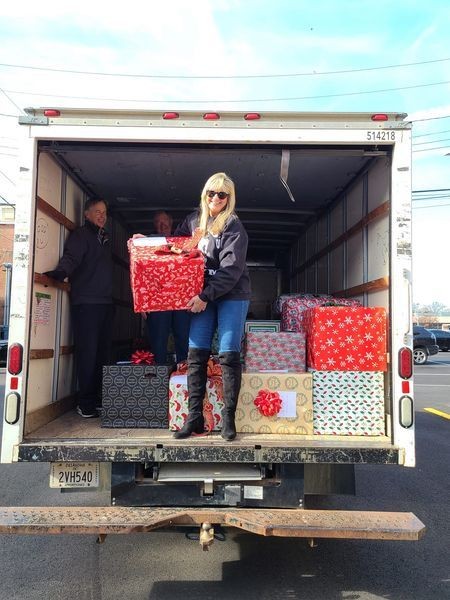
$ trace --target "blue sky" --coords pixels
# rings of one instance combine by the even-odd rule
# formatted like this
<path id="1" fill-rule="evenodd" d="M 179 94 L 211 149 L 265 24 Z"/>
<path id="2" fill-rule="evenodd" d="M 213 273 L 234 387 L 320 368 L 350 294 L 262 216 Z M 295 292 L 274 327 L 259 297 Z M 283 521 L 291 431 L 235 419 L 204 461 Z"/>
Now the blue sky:
<path id="1" fill-rule="evenodd" d="M 314 2 L 297 0 L 183 0 L 139 2 L 87 2 L 67 3 L 50 1 L 43 4 L 27 0 L 20 3 L 2 3 L 0 10 L 0 64 L 108 73 L 161 76 L 165 77 L 108 77 L 0 66 L 0 114 L 17 115 L 24 106 L 105 106 L 165 108 L 327 111 L 395 111 L 408 113 L 414 121 L 413 189 L 450 188 L 450 119 L 450 82 L 450 57 L 450 4 L 447 0 L 411 1 L 318 0 Z M 435 300 L 450 305 L 450 277 L 441 277 L 440 266 L 448 254 L 446 239 L 450 221 L 450 196 L 414 203 L 414 300 L 425 304 Z M 16 127 L 14 118 L 0 116 L 0 195 L 14 198 Z"/>

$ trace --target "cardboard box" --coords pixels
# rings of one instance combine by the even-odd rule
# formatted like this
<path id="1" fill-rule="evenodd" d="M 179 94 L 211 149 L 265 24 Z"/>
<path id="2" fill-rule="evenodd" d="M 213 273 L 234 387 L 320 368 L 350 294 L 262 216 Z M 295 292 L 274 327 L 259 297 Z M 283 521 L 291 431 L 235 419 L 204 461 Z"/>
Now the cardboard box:
<path id="1" fill-rule="evenodd" d="M 314 434 L 321 435 L 339 435 L 378 436 L 385 435 L 384 384 L 384 373 L 372 371 L 324 371 L 310 370 L 313 377 L 313 396 Z"/>
<path id="2" fill-rule="evenodd" d="M 174 374 L 170 377 L 169 386 L 169 428 L 172 430 L 178 430 L 182 428 L 187 417 L 188 411 L 188 398 L 187 375 Z M 221 430 L 222 426 L 222 416 L 221 412 L 223 408 L 223 390 L 222 379 L 219 375 L 207 378 L 206 396 L 210 406 L 206 407 L 204 402 L 205 425 L 208 427 L 208 418 L 206 414 L 208 411 L 212 416 L 211 424 L 212 426 L 211 431 Z"/>
<path id="3" fill-rule="evenodd" d="M 168 428 L 169 382 L 169 377 L 174 367 L 170 365 L 112 365 L 103 367 L 102 398 L 101 426 L 115 428 Z"/>
<path id="4" fill-rule="evenodd" d="M 204 272 L 204 258 L 197 250 L 197 255 L 177 254 L 162 251 L 161 247 L 155 246 L 137 245 L 134 240 L 129 240 L 128 245 L 130 260 L 130 276 L 134 307 L 134 312 L 147 312 L 171 310 L 185 310 L 190 299 L 201 292 L 203 288 Z M 182 243 L 182 241 L 191 238 L 167 238 L 168 241 Z"/>
<path id="5" fill-rule="evenodd" d="M 244 366 L 245 372 L 256 372 L 285 370 L 297 373 L 305 372 L 306 368 L 306 342 L 304 333 L 284 332 L 275 333 L 267 332 L 250 332 L 245 335 L 244 350 Z"/>
<path id="6" fill-rule="evenodd" d="M 308 373 L 243 373 L 242 382 L 236 413 L 236 426 L 237 432 L 246 433 L 275 434 L 292 434 L 311 435 L 313 431 L 312 388 L 312 375 Z M 253 402 L 261 389 L 279 393 L 283 402 L 282 409 L 278 415 L 269 417 L 262 415 Z"/>

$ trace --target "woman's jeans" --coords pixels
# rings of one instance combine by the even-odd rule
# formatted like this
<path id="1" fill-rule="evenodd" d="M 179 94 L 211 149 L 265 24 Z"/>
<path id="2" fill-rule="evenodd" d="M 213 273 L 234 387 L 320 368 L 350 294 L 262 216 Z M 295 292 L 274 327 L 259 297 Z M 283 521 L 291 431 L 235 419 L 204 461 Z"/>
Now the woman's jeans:
<path id="1" fill-rule="evenodd" d="M 208 303 L 206 309 L 202 312 L 192 314 L 189 338 L 189 348 L 211 349 L 212 341 L 216 328 L 218 329 L 219 353 L 228 352 L 240 352 L 244 330 L 249 304 L 249 300 L 219 300 Z"/>

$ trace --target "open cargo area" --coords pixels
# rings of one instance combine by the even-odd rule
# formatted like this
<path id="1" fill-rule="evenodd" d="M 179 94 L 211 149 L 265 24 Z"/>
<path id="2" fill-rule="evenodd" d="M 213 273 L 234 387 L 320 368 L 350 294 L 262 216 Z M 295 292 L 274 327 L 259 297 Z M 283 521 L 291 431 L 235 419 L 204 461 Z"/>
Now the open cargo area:
<path id="1" fill-rule="evenodd" d="M 399 410 L 395 403 L 392 347 L 408 333 L 408 315 L 402 314 L 399 325 L 394 325 L 394 305 L 409 297 L 401 281 L 401 295 L 393 295 L 394 276 L 402 271 L 392 259 L 404 250 L 408 256 L 409 214 L 404 220 L 406 242 L 398 237 L 401 218 L 392 216 L 394 143 L 402 141 L 408 127 L 400 115 L 389 115 L 389 123 L 373 124 L 367 115 L 354 115 L 349 130 L 343 116 L 325 115 L 312 121 L 310 116 L 269 115 L 265 122 L 238 123 L 236 114 L 214 124 L 194 115 L 178 125 L 154 118 L 146 128 L 140 120 L 118 121 L 120 115 L 108 114 L 84 120 L 96 130 L 88 134 L 76 110 L 64 119 L 50 119 L 50 127 L 35 127 L 36 145 L 30 153 L 37 165 L 34 197 L 29 199 L 34 226 L 30 260 L 33 282 L 28 314 L 29 346 L 25 345 L 25 356 L 29 358 L 26 386 L 26 406 L 22 440 L 15 452 L 15 460 L 185 461 L 288 462 L 405 463 L 404 444 L 392 421 Z M 385 308 L 389 317 L 388 338 L 389 365 L 385 378 L 385 436 L 316 436 L 239 434 L 233 443 L 225 442 L 216 434 L 176 442 L 167 430 L 125 429 L 102 429 L 99 423 L 78 419 L 74 411 L 76 387 L 67 284 L 54 282 L 41 274 L 55 267 L 68 233 L 82 222 L 84 201 L 88 197 L 104 198 L 108 202 L 115 270 L 114 281 L 115 321 L 113 325 L 115 361 L 129 359 L 135 340 L 143 335 L 141 317 L 133 313 L 126 242 L 134 233 L 151 234 L 153 212 L 164 209 L 173 216 L 175 226 L 199 204 L 200 192 L 208 176 L 224 170 L 236 183 L 237 212 L 249 235 L 248 264 L 252 282 L 251 319 L 277 319 L 273 303 L 281 293 L 304 292 L 358 299 L 364 306 Z M 408 184 L 402 184 L 402 193 L 408 194 Z"/>

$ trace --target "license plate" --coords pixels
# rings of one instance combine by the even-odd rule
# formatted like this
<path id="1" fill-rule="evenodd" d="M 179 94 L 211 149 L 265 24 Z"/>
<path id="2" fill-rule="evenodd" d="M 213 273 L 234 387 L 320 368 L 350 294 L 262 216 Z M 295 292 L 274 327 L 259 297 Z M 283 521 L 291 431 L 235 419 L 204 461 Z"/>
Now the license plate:
<path id="1" fill-rule="evenodd" d="M 99 463 L 74 463 L 68 462 L 66 463 L 51 463 L 50 476 L 50 488 L 95 488 L 99 486 Z"/>

